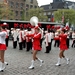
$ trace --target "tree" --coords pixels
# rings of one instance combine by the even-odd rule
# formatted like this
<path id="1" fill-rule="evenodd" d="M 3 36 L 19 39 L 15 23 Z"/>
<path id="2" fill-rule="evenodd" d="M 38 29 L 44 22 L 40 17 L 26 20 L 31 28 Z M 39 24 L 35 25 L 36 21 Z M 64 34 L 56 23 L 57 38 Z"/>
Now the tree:
<path id="1" fill-rule="evenodd" d="M 39 21 L 47 21 L 48 19 L 48 17 L 44 15 L 44 11 L 43 13 L 44 10 L 41 8 L 37 8 L 35 9 L 33 8 L 29 10 L 28 11 L 25 16 L 25 20 L 28 20 L 29 21 L 31 17 L 36 16 L 38 17 Z"/>
<path id="2" fill-rule="evenodd" d="M 70 24 L 75 24 L 75 10 L 71 9 L 59 9 L 59 10 L 54 12 L 55 21 L 61 22 L 60 21 L 62 20 L 62 16 L 64 16 L 64 23 L 65 23 L 69 21 Z"/>
<path id="3" fill-rule="evenodd" d="M 8 4 L 0 3 L 0 19 L 14 19 L 14 14 L 11 10 Z"/>

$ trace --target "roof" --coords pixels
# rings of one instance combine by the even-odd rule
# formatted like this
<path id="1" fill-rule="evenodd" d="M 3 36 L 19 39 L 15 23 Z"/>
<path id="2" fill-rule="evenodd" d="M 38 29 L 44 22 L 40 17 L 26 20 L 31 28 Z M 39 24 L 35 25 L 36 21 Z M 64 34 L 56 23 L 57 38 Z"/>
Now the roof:
<path id="1" fill-rule="evenodd" d="M 63 2 L 58 2 L 54 3 L 51 3 L 52 9 L 63 9 L 64 8 L 64 4 L 66 3 Z"/>
<path id="2" fill-rule="evenodd" d="M 22 23 L 30 23 L 30 21 L 23 21 L 11 20 L 0 20 L 2 22 L 11 22 Z M 60 25 L 64 25 L 62 23 L 50 22 L 40 22 L 38 23 L 45 24 L 49 24 Z"/>
<path id="3" fill-rule="evenodd" d="M 45 9 L 43 10 L 49 10 L 50 8 L 50 4 L 45 5 L 42 6 L 40 7 Z"/>
<path id="4" fill-rule="evenodd" d="M 59 9 L 68 9 L 68 6 L 70 6 L 74 3 L 75 5 L 75 2 L 69 1 L 65 1 L 63 2 L 53 2 L 53 3 L 41 6 L 43 8 L 44 8 L 45 11 L 50 10 L 56 9 L 54 10 Z"/>

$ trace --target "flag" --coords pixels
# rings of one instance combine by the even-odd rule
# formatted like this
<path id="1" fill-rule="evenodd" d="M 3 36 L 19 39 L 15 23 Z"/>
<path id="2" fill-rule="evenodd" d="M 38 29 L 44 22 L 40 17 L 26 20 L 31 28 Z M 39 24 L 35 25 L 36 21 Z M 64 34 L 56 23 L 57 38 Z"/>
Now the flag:
<path id="1" fill-rule="evenodd" d="M 64 23 L 64 14 L 63 12 L 62 19 L 62 23 Z"/>
<path id="2" fill-rule="evenodd" d="M 54 14 L 52 14 L 51 17 L 51 22 L 54 22 Z"/>

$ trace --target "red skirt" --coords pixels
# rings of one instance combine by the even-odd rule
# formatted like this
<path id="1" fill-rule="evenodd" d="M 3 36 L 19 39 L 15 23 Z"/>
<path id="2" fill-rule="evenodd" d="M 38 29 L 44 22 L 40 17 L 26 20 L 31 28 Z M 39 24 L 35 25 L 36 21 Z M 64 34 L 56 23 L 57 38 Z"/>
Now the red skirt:
<path id="1" fill-rule="evenodd" d="M 59 47 L 61 51 L 62 50 L 68 50 L 68 48 L 66 44 L 62 45 L 61 43 Z"/>
<path id="2" fill-rule="evenodd" d="M 40 51 L 41 50 L 41 46 L 39 45 L 34 45 L 33 47 L 33 51 L 34 50 Z"/>
<path id="3" fill-rule="evenodd" d="M 0 50 L 6 50 L 7 48 L 5 44 L 0 44 Z"/>

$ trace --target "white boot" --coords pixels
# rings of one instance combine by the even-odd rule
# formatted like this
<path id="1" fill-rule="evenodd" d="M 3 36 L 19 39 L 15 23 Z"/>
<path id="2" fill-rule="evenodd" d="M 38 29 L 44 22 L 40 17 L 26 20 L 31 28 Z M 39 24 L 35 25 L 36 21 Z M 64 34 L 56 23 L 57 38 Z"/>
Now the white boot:
<path id="1" fill-rule="evenodd" d="M 2 71 L 2 62 L 0 62 L 0 71 Z"/>
<path id="2" fill-rule="evenodd" d="M 3 71 L 5 68 L 5 64 L 1 62 L 0 63 L 0 72 L 4 72 Z"/>
<path id="3" fill-rule="evenodd" d="M 4 70 L 5 69 L 5 65 L 7 64 L 3 63 L 2 64 L 2 70 Z"/>
<path id="4" fill-rule="evenodd" d="M 4 62 L 6 66 L 7 64 L 8 66 L 8 62 Z"/>
<path id="5" fill-rule="evenodd" d="M 34 69 L 34 60 L 31 61 L 31 67 L 30 65 L 29 69 Z"/>
<path id="6" fill-rule="evenodd" d="M 39 60 L 41 64 L 39 65 L 42 66 L 44 62 L 44 61 L 39 58 L 38 57 L 38 62 Z"/>
<path id="7" fill-rule="evenodd" d="M 61 58 L 58 58 L 58 60 L 57 64 L 54 65 L 58 66 L 61 66 L 61 63 L 60 65 Z"/>
<path id="8" fill-rule="evenodd" d="M 67 66 L 69 64 L 70 60 L 69 58 L 64 58 L 67 62 Z"/>

